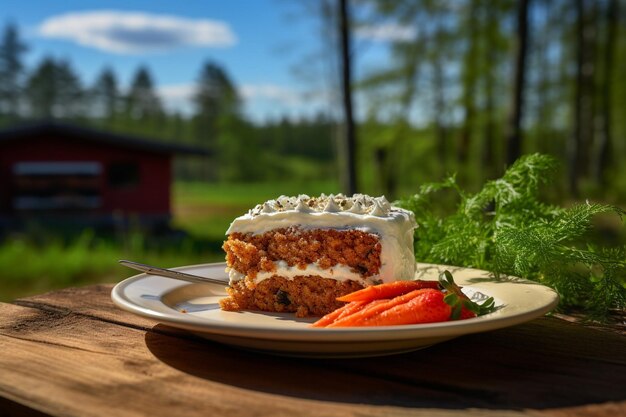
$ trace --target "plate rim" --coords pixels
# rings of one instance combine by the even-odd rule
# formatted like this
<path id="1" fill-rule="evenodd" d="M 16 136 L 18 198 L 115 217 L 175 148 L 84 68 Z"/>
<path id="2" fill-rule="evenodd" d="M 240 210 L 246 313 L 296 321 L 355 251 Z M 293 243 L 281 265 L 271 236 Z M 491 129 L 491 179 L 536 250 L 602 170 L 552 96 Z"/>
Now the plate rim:
<path id="1" fill-rule="evenodd" d="M 223 336 L 253 338 L 261 340 L 271 340 L 294 341 L 312 343 L 334 343 L 385 340 L 390 341 L 448 336 L 453 337 L 499 329 L 520 324 L 541 316 L 552 310 L 558 305 L 559 295 L 555 290 L 536 282 L 509 276 L 505 283 L 538 286 L 547 294 L 551 295 L 549 302 L 531 309 L 519 312 L 511 316 L 484 316 L 471 319 L 434 323 L 392 326 L 329 328 L 296 327 L 292 328 L 278 328 L 274 326 L 242 323 L 226 323 L 184 314 L 167 314 L 139 305 L 124 294 L 124 289 L 142 280 L 156 276 L 144 273 L 140 273 L 127 278 L 115 285 L 111 292 L 111 299 L 117 307 L 134 314 L 152 319 L 164 324 L 206 334 L 218 334 Z M 489 271 L 470 268 L 417 262 L 418 267 L 425 268 L 430 267 L 469 270 L 483 274 Z M 183 271 L 187 269 L 225 267 L 223 262 L 179 266 L 170 269 Z M 179 280 L 180 286 L 194 285 Z M 171 278 L 156 277 L 162 280 L 177 281 Z"/>

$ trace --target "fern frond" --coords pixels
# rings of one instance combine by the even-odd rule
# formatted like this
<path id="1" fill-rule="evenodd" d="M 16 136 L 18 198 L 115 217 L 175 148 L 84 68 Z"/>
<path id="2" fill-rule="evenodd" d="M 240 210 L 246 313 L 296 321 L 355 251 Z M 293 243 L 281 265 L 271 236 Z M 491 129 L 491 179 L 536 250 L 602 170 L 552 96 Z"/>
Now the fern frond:
<path id="1" fill-rule="evenodd" d="M 626 307 L 626 263 L 623 250 L 584 248 L 579 243 L 591 227 L 594 216 L 612 212 L 621 217 L 626 213 L 618 207 L 587 202 L 566 209 L 539 201 L 540 186 L 552 179 L 556 166 L 555 160 L 547 155 L 533 154 L 524 156 L 514 163 L 501 178 L 487 182 L 479 192 L 470 194 L 461 190 L 454 175 L 442 181 L 421 186 L 415 195 L 400 201 L 399 205 L 414 212 L 419 226 L 415 234 L 415 252 L 417 261 L 476 267 L 500 274 L 516 275 L 552 286 L 560 293 L 563 308 L 583 308 L 595 318 L 604 317 L 612 309 Z M 454 191 L 459 200 L 456 211 L 443 217 L 433 210 L 433 202 L 440 191 Z"/>

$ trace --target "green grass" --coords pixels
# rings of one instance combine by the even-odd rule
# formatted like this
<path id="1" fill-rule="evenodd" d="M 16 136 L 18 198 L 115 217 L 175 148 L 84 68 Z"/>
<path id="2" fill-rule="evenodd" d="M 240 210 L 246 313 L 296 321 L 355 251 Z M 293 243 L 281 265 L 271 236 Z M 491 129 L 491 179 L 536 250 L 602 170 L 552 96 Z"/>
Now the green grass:
<path id="1" fill-rule="evenodd" d="M 173 227 L 187 231 L 188 237 L 159 239 L 142 235 L 136 232 L 115 238 L 100 236 L 88 231 L 68 241 L 54 235 L 31 234 L 10 237 L 0 244 L 0 302 L 71 286 L 80 286 L 94 283 L 115 282 L 135 274 L 135 272 L 117 264 L 118 259 L 129 259 L 165 267 L 222 261 L 224 257 L 220 247 L 226 230 L 232 220 L 260 202 L 282 195 L 313 194 L 338 192 L 338 185 L 332 182 L 289 183 L 225 184 L 178 183 L 174 185 L 173 199 Z"/>
<path id="2" fill-rule="evenodd" d="M 154 247 L 145 241 L 142 235 L 131 233 L 121 242 L 101 239 L 90 232 L 86 232 L 69 243 L 53 238 L 47 238 L 45 243 L 35 242 L 28 237 L 19 237 L 8 240 L 0 246 L 0 268 L 3 272 L 0 276 L 0 302 L 70 286 L 78 286 L 96 283 L 115 282 L 138 273 L 117 264 L 118 259 L 132 259 L 165 267 L 221 261 L 224 257 L 212 245 L 205 250 L 199 250 L 192 240 L 183 240 L 174 246 Z"/>

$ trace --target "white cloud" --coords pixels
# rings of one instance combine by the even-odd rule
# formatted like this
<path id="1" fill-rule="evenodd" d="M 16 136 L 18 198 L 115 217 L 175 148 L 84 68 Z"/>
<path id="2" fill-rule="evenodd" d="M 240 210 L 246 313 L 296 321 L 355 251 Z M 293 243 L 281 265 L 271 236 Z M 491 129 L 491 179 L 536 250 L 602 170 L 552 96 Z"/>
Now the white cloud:
<path id="1" fill-rule="evenodd" d="M 355 36 L 360 39 L 376 41 L 381 42 L 410 41 L 416 38 L 417 32 L 416 27 L 408 25 L 401 25 L 393 23 L 385 23 L 385 24 L 361 26 L 355 30 Z"/>
<path id="2" fill-rule="evenodd" d="M 82 45 L 120 54 L 134 54 L 163 51 L 186 46 L 209 47 L 226 47 L 234 45 L 238 40 L 229 25 L 224 22 L 205 19 L 188 19 L 170 15 L 159 15 L 140 12 L 129 12 L 109 10 L 78 12 L 54 16 L 47 19 L 39 26 L 39 34 L 44 37 L 70 40 Z"/>

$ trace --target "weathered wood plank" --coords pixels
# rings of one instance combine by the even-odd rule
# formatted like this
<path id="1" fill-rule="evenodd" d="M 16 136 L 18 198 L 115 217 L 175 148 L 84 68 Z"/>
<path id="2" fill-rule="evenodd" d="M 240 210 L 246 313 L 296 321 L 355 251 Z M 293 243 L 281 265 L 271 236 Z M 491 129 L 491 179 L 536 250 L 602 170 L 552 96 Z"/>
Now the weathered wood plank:
<path id="1" fill-rule="evenodd" d="M 113 285 L 109 284 L 101 284 L 75 288 L 69 288 L 22 299 L 17 300 L 14 304 L 20 305 L 28 307 L 33 306 L 38 309 L 43 309 L 50 308 L 55 310 L 70 311 L 79 314 L 98 318 L 115 323 L 122 323 L 128 326 L 135 326 L 139 328 L 149 329 L 154 326 L 155 322 L 151 320 L 128 313 L 116 307 L 112 302 L 110 296 Z"/>
<path id="2" fill-rule="evenodd" d="M 252 415 L 265 416 L 377 416 L 386 415 L 409 416 L 495 416 L 520 416 L 522 412 L 475 410 L 462 414 L 453 410 L 414 409 L 381 405 L 368 405 L 365 395 L 386 389 L 370 376 L 354 374 L 321 366 L 318 362 L 260 356 L 192 338 L 187 339 L 121 326 L 79 315 L 0 304 L 0 350 L 0 396 L 42 412 L 63 416 L 169 416 L 176 414 L 191 416 L 219 415 L 230 416 Z M 180 361 L 186 364 L 183 370 L 176 366 Z M 335 400 L 333 393 L 336 389 L 339 395 Z"/>
<path id="3" fill-rule="evenodd" d="M 183 413 L 189 416 L 212 414 L 219 415 L 325 415 L 490 416 L 527 415 L 560 416 L 626 414 L 626 369 L 625 336 L 599 331 L 556 319 L 542 319 L 508 329 L 465 337 L 411 354 L 359 360 L 307 360 L 272 357 L 242 351 L 200 339 L 115 308 L 109 297 L 111 286 L 95 286 L 81 289 L 70 289 L 17 301 L 21 306 L 0 304 L 0 397 L 55 415 L 117 415 L 168 415 Z"/>

